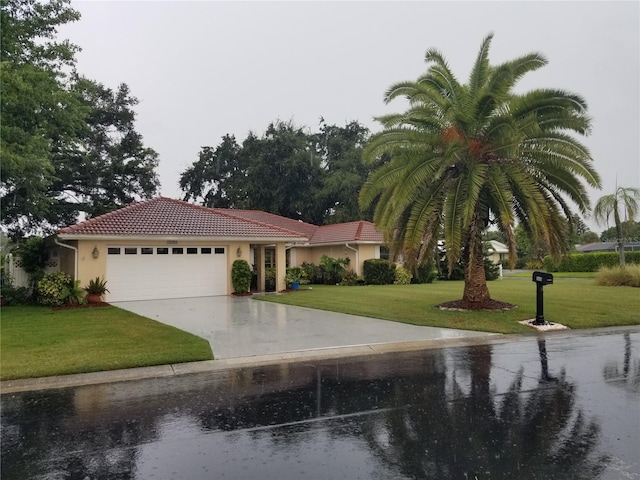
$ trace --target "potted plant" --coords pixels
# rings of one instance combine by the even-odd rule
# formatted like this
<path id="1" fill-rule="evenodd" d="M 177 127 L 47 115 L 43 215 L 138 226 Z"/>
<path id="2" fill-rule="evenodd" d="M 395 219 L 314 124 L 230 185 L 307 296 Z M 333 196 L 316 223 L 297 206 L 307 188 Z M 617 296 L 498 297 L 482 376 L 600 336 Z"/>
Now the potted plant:
<path id="1" fill-rule="evenodd" d="M 292 287 L 290 288 L 294 290 L 299 290 L 300 281 L 303 277 L 303 272 L 302 268 L 298 267 L 290 267 L 286 269 L 286 273 L 285 282 Z"/>
<path id="2" fill-rule="evenodd" d="M 109 291 L 106 287 L 106 281 L 100 277 L 96 277 L 95 279 L 90 280 L 88 284 L 83 288 L 87 293 L 87 302 L 91 304 L 100 303 L 102 300 L 102 296 Z"/>

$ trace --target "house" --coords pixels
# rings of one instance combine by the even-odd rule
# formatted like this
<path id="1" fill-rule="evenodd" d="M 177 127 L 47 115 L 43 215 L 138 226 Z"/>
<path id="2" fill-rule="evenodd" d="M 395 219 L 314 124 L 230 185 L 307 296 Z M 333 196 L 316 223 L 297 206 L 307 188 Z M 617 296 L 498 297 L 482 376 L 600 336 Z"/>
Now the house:
<path id="1" fill-rule="evenodd" d="M 276 290 L 284 290 L 286 266 L 297 266 L 305 262 L 318 263 L 322 255 L 351 258 L 351 269 L 360 274 L 364 260 L 379 257 L 384 249 L 383 237 L 370 222 L 363 221 L 323 226 L 318 226 L 259 211 L 208 208 L 165 197 L 149 199 L 59 230 L 56 241 L 60 248 L 58 254 L 60 268 L 85 285 L 91 278 L 102 277 L 108 282 L 107 302 L 232 294 L 231 269 L 234 259 L 244 259 L 255 267 L 258 277 L 258 290 L 265 291 L 265 267 L 274 267 L 276 271 Z"/>
<path id="2" fill-rule="evenodd" d="M 507 246 L 500 242 L 493 240 L 486 242 L 486 246 L 488 254 L 488 258 L 495 264 L 502 264 L 506 261 L 508 264 L 508 259 L 509 251 Z"/>
<path id="3" fill-rule="evenodd" d="M 618 252 L 618 246 L 617 242 L 595 242 L 591 243 L 577 246 L 575 250 L 582 253 L 599 252 Z M 640 251 L 640 242 L 625 242 L 624 247 L 624 251 Z"/>

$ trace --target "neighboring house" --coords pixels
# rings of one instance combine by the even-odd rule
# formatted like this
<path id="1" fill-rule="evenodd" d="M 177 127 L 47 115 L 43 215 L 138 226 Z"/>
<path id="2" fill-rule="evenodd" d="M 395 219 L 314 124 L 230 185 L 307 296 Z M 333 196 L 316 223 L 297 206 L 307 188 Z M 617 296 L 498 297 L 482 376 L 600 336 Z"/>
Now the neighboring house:
<path id="1" fill-rule="evenodd" d="M 577 246 L 576 251 L 584 253 L 595 252 L 618 252 L 618 246 L 617 242 L 595 242 L 591 243 Z M 640 251 L 640 242 L 626 242 L 624 245 L 624 251 Z"/>
<path id="2" fill-rule="evenodd" d="M 56 242 L 61 248 L 58 254 L 61 270 L 69 273 L 84 286 L 91 278 L 104 277 L 110 292 L 106 296 L 106 301 L 118 301 L 222 295 L 232 294 L 231 269 L 234 260 L 241 258 L 253 265 L 258 275 L 258 290 L 265 291 L 265 266 L 276 268 L 276 290 L 285 289 L 286 265 L 299 266 L 304 261 L 318 263 L 322 255 L 351 258 L 351 269 L 360 274 L 365 259 L 379 258 L 383 239 L 370 222 L 353 222 L 320 227 L 260 211 L 208 208 L 164 197 L 157 198 L 132 204 L 123 208 L 59 230 Z"/>
<path id="3" fill-rule="evenodd" d="M 508 257 L 509 251 L 507 246 L 500 242 L 493 240 L 485 242 L 488 254 L 488 258 L 495 264 L 503 264 L 504 262 L 508 262 Z"/>

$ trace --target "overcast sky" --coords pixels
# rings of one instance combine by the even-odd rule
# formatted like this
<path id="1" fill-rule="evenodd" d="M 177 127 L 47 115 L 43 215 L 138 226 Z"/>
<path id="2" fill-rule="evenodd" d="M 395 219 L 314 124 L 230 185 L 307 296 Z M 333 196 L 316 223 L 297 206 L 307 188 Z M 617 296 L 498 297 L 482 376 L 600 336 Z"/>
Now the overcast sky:
<path id="1" fill-rule="evenodd" d="M 565 2 L 543 1 L 416 2 L 298 2 L 79 1 L 71 3 L 83 15 L 80 21 L 60 29 L 61 36 L 82 47 L 77 67 L 82 74 L 113 88 L 124 81 L 141 103 L 137 107 L 137 130 L 143 135 L 145 144 L 160 153 L 159 175 L 162 195 L 180 199 L 179 176 L 197 157 L 201 146 L 216 146 L 224 134 L 233 134 L 240 143 L 250 131 L 261 135 L 272 120 L 291 120 L 316 132 L 320 116 L 328 123 L 340 125 L 355 119 L 375 131 L 379 128 L 372 117 L 405 109 L 402 101 L 385 106 L 382 101 L 385 90 L 396 81 L 414 80 L 425 71 L 424 52 L 432 46 L 442 51 L 459 80 L 465 82 L 482 40 L 490 31 L 495 34 L 489 59 L 496 64 L 536 50 L 549 58 L 548 66 L 523 78 L 517 90 L 545 87 L 565 89 L 586 97 L 593 122 L 593 133 L 585 139 L 603 183 L 603 191 L 590 190 L 592 203 L 602 194 L 613 192 L 616 185 L 640 187 L 640 2 Z"/>

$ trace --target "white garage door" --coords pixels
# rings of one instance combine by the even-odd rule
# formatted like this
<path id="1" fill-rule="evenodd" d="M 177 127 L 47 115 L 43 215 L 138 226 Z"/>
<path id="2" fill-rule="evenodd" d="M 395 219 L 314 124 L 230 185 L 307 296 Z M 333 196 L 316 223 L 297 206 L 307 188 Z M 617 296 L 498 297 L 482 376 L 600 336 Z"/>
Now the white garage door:
<path id="1" fill-rule="evenodd" d="M 195 297 L 227 294 L 227 271 L 226 248 L 213 246 L 203 247 L 177 246 L 159 247 L 109 246 L 107 250 L 107 269 L 106 273 L 107 285 L 110 292 L 105 295 L 107 301 L 147 300 L 154 299 Z"/>

